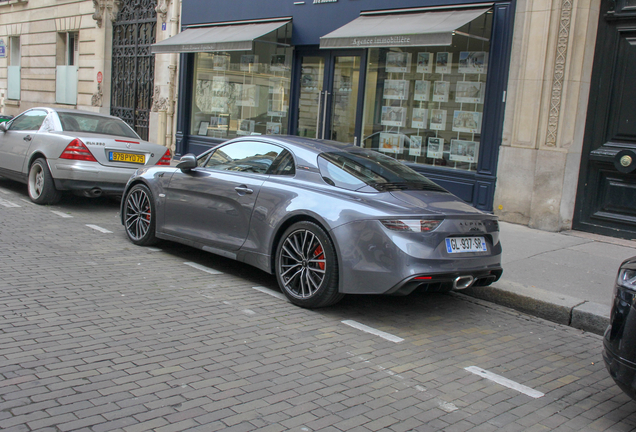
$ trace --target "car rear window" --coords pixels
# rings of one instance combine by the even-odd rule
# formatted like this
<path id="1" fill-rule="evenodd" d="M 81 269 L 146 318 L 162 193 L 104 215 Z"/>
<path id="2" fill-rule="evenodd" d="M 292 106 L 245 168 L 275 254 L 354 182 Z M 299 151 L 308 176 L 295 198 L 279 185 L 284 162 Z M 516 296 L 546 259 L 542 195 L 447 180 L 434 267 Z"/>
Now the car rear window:
<path id="1" fill-rule="evenodd" d="M 140 139 L 138 135 L 122 120 L 115 118 L 86 114 L 74 113 L 69 113 L 57 112 L 64 131 L 85 132 L 106 135 L 121 136 L 136 139 Z"/>
<path id="2" fill-rule="evenodd" d="M 368 185 L 377 191 L 420 190 L 448 192 L 421 174 L 392 158 L 377 152 L 360 149 L 352 149 L 335 152 L 327 152 L 320 154 L 318 164 L 322 175 L 326 182 L 335 186 L 351 190 L 359 190 Z"/>

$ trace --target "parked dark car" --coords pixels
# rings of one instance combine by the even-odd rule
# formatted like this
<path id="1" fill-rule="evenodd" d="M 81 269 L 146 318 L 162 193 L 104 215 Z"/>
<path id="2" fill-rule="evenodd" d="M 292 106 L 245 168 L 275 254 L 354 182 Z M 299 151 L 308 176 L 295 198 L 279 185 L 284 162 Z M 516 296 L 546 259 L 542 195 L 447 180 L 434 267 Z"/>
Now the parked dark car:
<path id="1" fill-rule="evenodd" d="M 603 356 L 607 369 L 618 386 L 633 399 L 636 400 L 636 308 L 635 302 L 636 290 L 636 257 L 632 257 L 622 263 L 619 269 L 614 290 L 614 301 L 611 312 L 610 323 L 604 335 L 604 345 Z"/>
<path id="2" fill-rule="evenodd" d="M 122 202 L 122 222 L 131 241 L 139 245 L 149 245 L 160 239 L 172 240 L 253 265 L 276 276 L 282 291 L 292 303 L 310 308 L 332 305 L 346 294 L 408 294 L 421 287 L 435 292 L 490 284 L 502 275 L 498 217 L 475 209 L 425 177 L 392 158 L 379 152 L 334 142 L 282 136 L 250 136 L 231 140 L 198 156 L 184 155 L 176 167 L 146 167 L 138 170 L 129 181 Z"/>

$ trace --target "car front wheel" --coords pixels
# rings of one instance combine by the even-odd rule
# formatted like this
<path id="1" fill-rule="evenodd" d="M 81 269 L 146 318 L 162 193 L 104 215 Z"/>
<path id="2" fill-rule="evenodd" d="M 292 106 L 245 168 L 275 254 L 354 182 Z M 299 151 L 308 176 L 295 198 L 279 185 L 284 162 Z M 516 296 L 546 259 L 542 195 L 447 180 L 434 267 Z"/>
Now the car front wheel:
<path id="1" fill-rule="evenodd" d="M 37 158 L 31 165 L 29 169 L 28 182 L 28 192 L 30 198 L 34 203 L 48 205 L 57 203 L 61 197 L 61 193 L 56 188 L 46 160 L 42 158 Z"/>
<path id="2" fill-rule="evenodd" d="M 337 303 L 343 296 L 338 290 L 338 267 L 336 254 L 333 244 L 323 229 L 311 222 L 299 222 L 288 228 L 283 235 L 277 249 L 275 266 L 276 274 L 281 290 L 292 303 L 302 307 L 311 308 L 325 307 Z"/>
<path id="3" fill-rule="evenodd" d="M 155 226 L 156 222 L 155 211 L 155 207 L 150 190 L 144 184 L 139 184 L 132 187 L 125 196 L 124 215 L 124 222 L 127 235 L 134 244 L 142 246 L 147 246 L 157 243 L 157 239 L 155 236 Z"/>

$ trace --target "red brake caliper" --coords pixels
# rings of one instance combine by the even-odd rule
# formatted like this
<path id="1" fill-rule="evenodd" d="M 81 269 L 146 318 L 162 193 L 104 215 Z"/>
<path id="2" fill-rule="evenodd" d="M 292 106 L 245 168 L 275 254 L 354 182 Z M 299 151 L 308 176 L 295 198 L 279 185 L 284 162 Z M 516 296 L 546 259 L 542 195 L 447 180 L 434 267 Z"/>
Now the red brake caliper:
<path id="1" fill-rule="evenodd" d="M 320 245 L 315 249 L 314 253 L 314 257 L 316 258 L 320 258 L 324 259 L 324 256 L 322 247 Z M 325 263 L 323 262 L 319 263 L 318 264 L 319 268 L 324 271 L 325 269 Z"/>

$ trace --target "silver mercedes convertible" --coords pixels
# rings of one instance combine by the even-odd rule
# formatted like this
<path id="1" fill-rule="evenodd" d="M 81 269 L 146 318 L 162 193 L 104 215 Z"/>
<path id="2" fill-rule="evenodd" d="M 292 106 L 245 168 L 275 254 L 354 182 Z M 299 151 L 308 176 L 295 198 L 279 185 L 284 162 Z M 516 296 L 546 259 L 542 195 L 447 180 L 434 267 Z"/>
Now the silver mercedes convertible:
<path id="1" fill-rule="evenodd" d="M 145 167 L 136 171 L 127 184 L 121 210 L 122 223 L 130 240 L 137 245 L 152 245 L 159 239 L 174 241 L 250 264 L 276 276 L 281 290 L 291 302 L 302 307 L 315 308 L 335 304 L 345 294 L 383 294 L 406 295 L 417 289 L 444 291 L 491 284 L 502 275 L 498 217 L 477 210 L 405 165 L 381 153 L 335 142 L 280 136 L 251 136 L 231 140 L 197 156 L 185 154 L 176 167 Z"/>
<path id="2" fill-rule="evenodd" d="M 0 123 L 0 175 L 28 184 L 29 199 L 38 204 L 52 204 L 58 201 L 63 191 L 72 191 L 92 197 L 104 194 L 121 195 L 127 181 L 135 170 L 141 166 L 154 165 L 170 165 L 171 152 L 162 146 L 142 141 L 132 128 L 119 118 L 96 113 L 64 109 L 34 108 L 26 111 L 6 123 Z"/>

